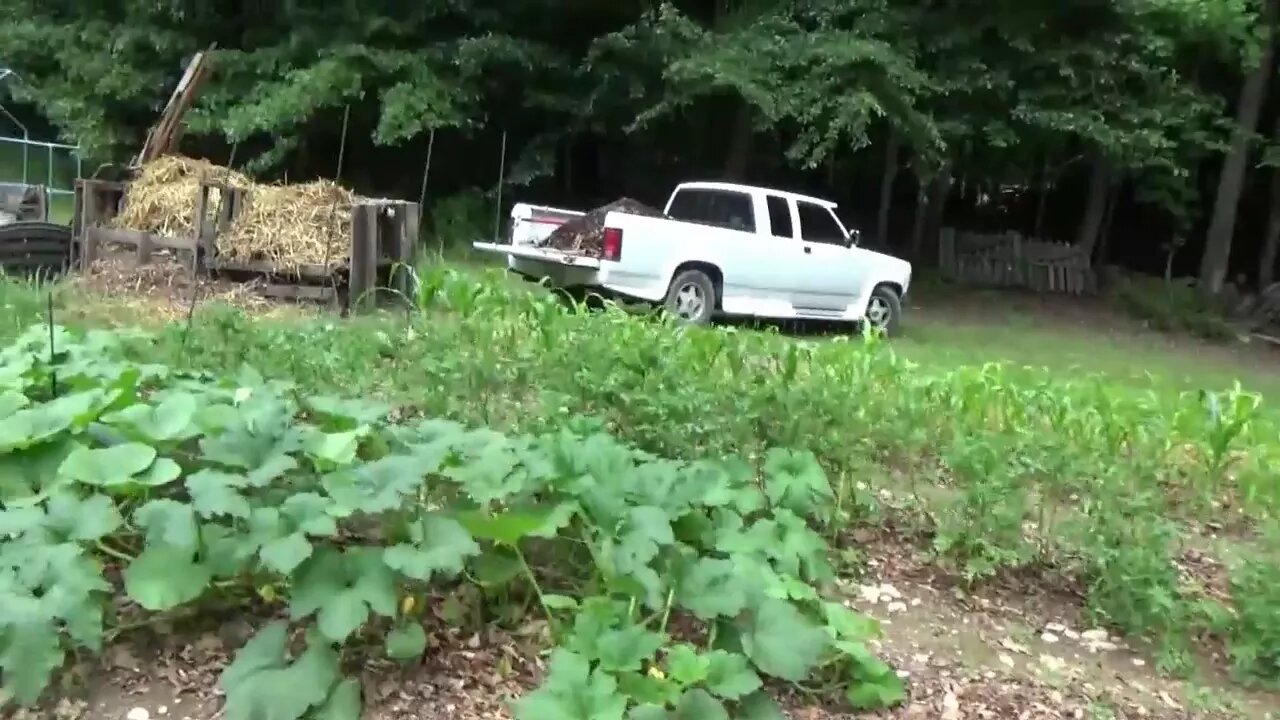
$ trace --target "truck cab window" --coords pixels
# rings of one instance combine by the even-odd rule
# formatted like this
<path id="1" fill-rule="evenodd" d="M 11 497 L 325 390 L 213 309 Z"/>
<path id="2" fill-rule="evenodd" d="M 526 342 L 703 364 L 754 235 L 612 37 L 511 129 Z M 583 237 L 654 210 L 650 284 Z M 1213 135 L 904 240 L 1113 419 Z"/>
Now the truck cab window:
<path id="1" fill-rule="evenodd" d="M 847 242 L 845 235 L 831 211 L 822 206 L 811 203 L 797 202 L 797 207 L 799 218 L 801 235 L 802 239 L 808 242 L 831 244 L 845 246 Z"/>
<path id="2" fill-rule="evenodd" d="M 668 215 L 674 219 L 711 225 L 747 232 L 756 232 L 751 196 L 744 193 L 729 191 L 687 189 L 677 192 L 668 209 Z"/>
<path id="3" fill-rule="evenodd" d="M 770 194 L 767 198 L 767 208 L 770 220 L 772 236 L 778 237 L 793 238 L 794 236 L 792 220 L 788 201 L 784 198 Z"/>

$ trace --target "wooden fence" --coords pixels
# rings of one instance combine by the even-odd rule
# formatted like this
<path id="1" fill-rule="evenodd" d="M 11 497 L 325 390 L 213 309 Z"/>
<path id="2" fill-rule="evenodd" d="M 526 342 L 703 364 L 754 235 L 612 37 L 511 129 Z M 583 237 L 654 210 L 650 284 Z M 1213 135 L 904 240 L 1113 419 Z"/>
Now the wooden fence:
<path id="1" fill-rule="evenodd" d="M 979 234 L 943 228 L 940 239 L 940 267 L 945 276 L 959 283 L 1003 287 L 1019 287 L 1042 293 L 1058 293 L 1078 295 L 1094 292 L 1096 284 L 1087 254 L 1070 245 L 1025 238 L 1014 232 L 999 234 Z"/>

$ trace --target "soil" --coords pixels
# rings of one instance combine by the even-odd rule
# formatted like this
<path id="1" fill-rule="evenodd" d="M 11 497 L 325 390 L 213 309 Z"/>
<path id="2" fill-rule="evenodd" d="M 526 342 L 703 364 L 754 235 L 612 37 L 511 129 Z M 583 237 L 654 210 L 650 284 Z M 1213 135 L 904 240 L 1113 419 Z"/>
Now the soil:
<path id="1" fill-rule="evenodd" d="M 662 212 L 630 198 L 624 198 L 590 211 L 563 224 L 547 237 L 544 245 L 561 251 L 580 252 L 590 255 L 596 255 L 600 253 L 603 240 L 603 228 L 606 215 L 610 212 L 617 211 L 652 217 L 666 217 Z"/>

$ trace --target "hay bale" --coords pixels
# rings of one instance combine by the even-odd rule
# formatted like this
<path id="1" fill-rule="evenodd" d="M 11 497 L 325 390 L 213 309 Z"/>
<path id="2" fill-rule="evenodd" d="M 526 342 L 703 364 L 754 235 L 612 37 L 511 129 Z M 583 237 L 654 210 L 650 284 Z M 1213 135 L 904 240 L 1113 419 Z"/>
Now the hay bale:
<path id="1" fill-rule="evenodd" d="M 143 166 L 133 180 L 128 183 L 124 206 L 112 222 L 114 226 L 173 237 L 193 234 L 194 230 L 193 222 L 200 181 L 203 176 L 239 187 L 248 187 L 252 182 L 245 176 L 204 160 L 169 155 L 157 159 Z M 211 202 L 219 202 L 219 193 L 215 190 L 211 195 Z"/>
<path id="2" fill-rule="evenodd" d="M 351 207 L 360 199 L 357 195 L 327 180 L 293 185 L 258 184 L 241 174 L 202 160 L 166 155 L 143 166 L 135 180 L 128 184 L 124 207 L 114 222 L 116 226 L 171 236 L 191 235 L 194 231 L 193 220 L 201 177 L 244 189 L 243 200 L 230 227 L 215 238 L 219 259 L 235 262 L 266 261 L 285 273 L 304 265 L 329 265 L 332 269 L 349 263 Z M 210 192 L 210 214 L 220 199 L 218 190 Z"/>
<path id="3" fill-rule="evenodd" d="M 357 195 L 329 181 L 318 181 L 297 185 L 253 185 L 229 230 L 217 237 L 217 249 L 220 258 L 237 262 L 266 261 L 282 270 L 290 270 L 302 265 L 329 265 L 332 269 L 349 263 L 351 208 L 358 199 Z"/>

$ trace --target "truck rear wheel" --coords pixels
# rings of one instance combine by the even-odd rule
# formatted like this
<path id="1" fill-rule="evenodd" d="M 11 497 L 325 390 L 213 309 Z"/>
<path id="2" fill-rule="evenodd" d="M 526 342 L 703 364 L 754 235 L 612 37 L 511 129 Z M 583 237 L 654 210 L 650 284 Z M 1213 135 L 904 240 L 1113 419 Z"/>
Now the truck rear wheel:
<path id="1" fill-rule="evenodd" d="M 689 324 L 702 325 L 709 323 L 715 308 L 716 298 L 714 282 L 701 270 L 687 270 L 678 274 L 670 285 L 664 304 L 667 311 L 675 315 L 680 322 Z"/>

